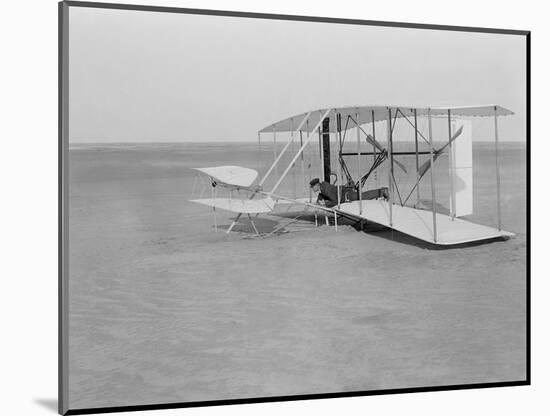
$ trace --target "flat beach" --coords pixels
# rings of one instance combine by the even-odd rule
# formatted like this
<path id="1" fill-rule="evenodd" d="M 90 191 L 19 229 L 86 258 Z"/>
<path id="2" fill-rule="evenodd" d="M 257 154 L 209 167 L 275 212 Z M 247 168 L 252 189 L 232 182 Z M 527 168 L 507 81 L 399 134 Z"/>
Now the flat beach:
<path id="1" fill-rule="evenodd" d="M 204 192 L 191 167 L 231 164 L 265 169 L 270 157 L 269 150 L 245 143 L 121 144 L 72 146 L 70 150 L 69 323 L 69 405 L 71 409 L 131 405 L 449 385 L 523 380 L 526 376 L 526 151 L 523 143 L 501 143 L 502 227 L 516 234 L 511 240 L 439 250 L 396 232 L 385 230 L 358 231 L 350 226 L 316 228 L 309 218 L 292 224 L 280 235 L 255 238 L 245 220 L 228 236 L 224 231 L 236 215 L 217 211 L 215 233 L 213 213 L 207 208 L 187 201 Z M 494 156 L 490 144 L 474 142 L 474 213 L 469 220 L 492 226 L 496 225 Z M 256 222 L 266 233 L 289 220 L 288 215 L 261 215 Z M 446 203 L 445 186 L 439 187 L 438 209 L 444 212 Z M 442 177 L 448 164 L 442 160 L 438 169 Z"/>

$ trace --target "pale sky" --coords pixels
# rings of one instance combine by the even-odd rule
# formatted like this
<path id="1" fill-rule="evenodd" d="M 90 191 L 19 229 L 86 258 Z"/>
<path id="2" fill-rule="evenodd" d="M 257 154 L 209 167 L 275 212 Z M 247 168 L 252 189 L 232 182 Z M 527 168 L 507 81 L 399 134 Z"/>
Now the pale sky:
<path id="1" fill-rule="evenodd" d="M 515 112 L 514 116 L 502 117 L 499 134 L 502 141 L 525 141 L 525 36 L 505 35 L 257 19 L 70 7 L 69 132 L 71 143 L 102 142 L 168 142 L 256 140 L 258 130 L 278 120 L 306 111 L 333 106 L 360 105 L 454 106 L 484 104 L 498 104 Z M 487 119 L 482 123 L 474 122 L 474 140 L 492 140 L 492 120 Z"/>

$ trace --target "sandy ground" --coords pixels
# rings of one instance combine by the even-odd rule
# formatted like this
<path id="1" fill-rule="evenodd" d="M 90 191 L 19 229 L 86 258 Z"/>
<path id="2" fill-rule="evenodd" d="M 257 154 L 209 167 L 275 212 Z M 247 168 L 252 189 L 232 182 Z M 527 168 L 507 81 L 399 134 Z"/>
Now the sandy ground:
<path id="1" fill-rule="evenodd" d="M 439 251 L 392 231 L 359 232 L 349 226 L 316 228 L 306 220 L 286 228 L 293 232 L 266 238 L 251 238 L 249 224 L 240 224 L 232 235 L 214 231 L 212 212 L 189 202 L 195 177 L 189 167 L 234 164 L 256 168 L 272 156 L 266 148 L 259 157 L 253 144 L 74 146 L 70 152 L 70 258 L 69 407 L 81 408 L 380 389 L 518 380 L 525 378 L 526 291 L 525 146 L 517 143 L 502 146 L 502 211 L 504 228 L 518 234 L 511 240 Z M 475 221 L 489 225 L 495 224 L 494 156 L 486 145 L 475 145 Z M 262 231 L 269 231 L 289 219 L 273 214 L 257 219 Z M 217 212 L 219 231 L 230 224 L 233 214 Z M 446 210 L 445 183 L 440 185 L 438 210 Z M 446 161 L 441 159 L 438 179 L 446 173 Z M 289 179 L 286 190 L 295 187 Z"/>

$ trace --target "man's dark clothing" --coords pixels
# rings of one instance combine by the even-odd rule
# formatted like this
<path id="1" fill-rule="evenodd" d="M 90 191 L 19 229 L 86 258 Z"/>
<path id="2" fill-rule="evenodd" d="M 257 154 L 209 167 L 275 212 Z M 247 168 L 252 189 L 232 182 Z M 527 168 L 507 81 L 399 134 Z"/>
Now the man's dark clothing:
<path id="1" fill-rule="evenodd" d="M 325 206 L 329 208 L 338 204 L 338 186 L 326 182 L 320 182 L 320 190 L 317 201 L 324 200 L 325 202 Z M 341 203 L 358 200 L 358 193 L 353 186 L 340 186 L 340 201 Z M 362 193 L 362 200 L 376 199 L 382 197 L 386 194 L 387 196 L 387 188 L 378 188 L 380 189 L 369 190 Z"/>
<path id="2" fill-rule="evenodd" d="M 320 183 L 320 189 L 317 201 L 324 200 L 326 207 L 330 207 L 334 206 L 338 204 L 338 190 L 336 186 L 324 181 Z"/>

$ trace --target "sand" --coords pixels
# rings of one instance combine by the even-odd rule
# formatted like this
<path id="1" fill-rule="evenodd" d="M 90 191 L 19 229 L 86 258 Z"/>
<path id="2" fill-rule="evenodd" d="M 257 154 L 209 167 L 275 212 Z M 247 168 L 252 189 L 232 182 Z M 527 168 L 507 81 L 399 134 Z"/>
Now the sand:
<path id="1" fill-rule="evenodd" d="M 240 224 L 230 236 L 222 232 L 235 215 L 217 212 L 218 233 L 214 232 L 212 211 L 188 202 L 195 178 L 189 167 L 231 164 L 264 168 L 272 153 L 266 148 L 258 158 L 256 146 L 241 144 L 194 144 L 73 146 L 70 151 L 70 257 L 69 408 L 81 408 L 177 402 L 522 380 L 526 375 L 526 202 L 525 145 L 515 143 L 502 145 L 502 215 L 504 228 L 518 234 L 511 240 L 444 250 L 439 250 L 392 231 L 360 232 L 349 226 L 315 228 L 310 220 L 288 226 L 290 232 L 266 238 L 252 238 L 249 224 Z M 488 225 L 495 225 L 494 157 L 487 144 L 475 144 L 475 214 L 469 219 Z M 260 230 L 268 232 L 289 218 L 272 215 L 258 218 Z M 438 210 L 446 210 L 445 183 L 440 183 Z M 442 157 L 437 175 L 442 178 L 447 166 Z M 292 193 L 294 179 L 290 177 L 285 190 Z M 201 187 L 197 185 L 194 196 L 198 198 Z"/>

